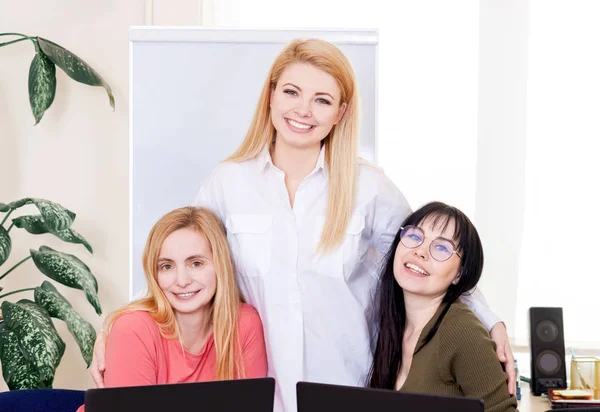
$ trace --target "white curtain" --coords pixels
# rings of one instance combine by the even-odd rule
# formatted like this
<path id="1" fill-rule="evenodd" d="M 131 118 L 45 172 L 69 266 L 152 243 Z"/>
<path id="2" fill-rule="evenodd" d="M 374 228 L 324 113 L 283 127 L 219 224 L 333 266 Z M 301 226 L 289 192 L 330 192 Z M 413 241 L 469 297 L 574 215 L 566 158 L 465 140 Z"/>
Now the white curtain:
<path id="1" fill-rule="evenodd" d="M 600 328 L 598 324 L 600 301 L 600 74 L 600 3 L 596 0 L 530 0 L 529 74 L 528 78 L 526 192 L 523 239 L 519 273 L 517 313 L 524 315 L 530 306 L 563 306 L 566 339 L 568 344 L 583 348 L 600 348 Z M 519 316 L 516 327 L 516 337 L 523 339 L 528 336 L 526 316 Z"/>

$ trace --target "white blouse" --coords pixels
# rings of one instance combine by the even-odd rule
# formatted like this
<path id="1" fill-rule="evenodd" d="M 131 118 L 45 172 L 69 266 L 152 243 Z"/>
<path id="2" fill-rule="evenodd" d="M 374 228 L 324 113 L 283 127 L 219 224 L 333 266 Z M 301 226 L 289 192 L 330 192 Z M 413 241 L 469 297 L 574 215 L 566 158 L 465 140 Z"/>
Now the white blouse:
<path id="1" fill-rule="evenodd" d="M 372 317 L 373 295 L 376 289 L 382 257 L 387 253 L 402 222 L 411 212 L 410 206 L 400 191 L 376 166 L 360 161 L 355 207 L 342 245 L 324 256 L 317 256 L 315 251 L 320 239 L 326 213 L 328 180 L 323 148 L 313 170 L 298 187 L 292 208 L 284 181 L 284 173 L 273 164 L 269 152 L 266 148 L 256 159 L 238 163 L 230 162 L 220 164 L 204 182 L 195 201 L 195 206 L 205 206 L 217 213 L 226 226 L 228 239 L 237 268 L 239 285 L 246 301 L 257 309 L 263 322 L 267 351 L 269 375 L 277 379 L 275 412 L 296 412 L 296 382 L 305 381 L 350 385 L 363 385 L 371 363 L 375 323 Z M 463 298 L 489 329 L 499 320 L 489 310 L 481 293 L 476 293 Z"/>

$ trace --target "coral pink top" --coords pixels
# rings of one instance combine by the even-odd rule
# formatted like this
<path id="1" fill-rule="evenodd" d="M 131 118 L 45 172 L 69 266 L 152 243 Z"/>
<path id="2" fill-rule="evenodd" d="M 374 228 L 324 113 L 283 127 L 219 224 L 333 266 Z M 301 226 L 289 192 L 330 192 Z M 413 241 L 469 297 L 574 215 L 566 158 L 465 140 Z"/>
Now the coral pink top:
<path id="1" fill-rule="evenodd" d="M 135 311 L 119 316 L 112 326 L 106 344 L 106 366 L 104 377 L 106 387 L 116 387 L 198 382 L 215 380 L 216 368 L 216 356 L 213 336 L 211 333 L 199 354 L 193 354 L 182 348 L 179 339 L 167 339 L 161 336 L 158 325 L 146 311 Z M 267 376 L 267 362 L 262 323 L 258 314 L 252 306 L 244 303 L 239 307 L 238 330 L 242 351 L 243 366 L 246 378 L 258 378 Z M 77 410 L 80 412 L 84 411 L 83 406 Z"/>

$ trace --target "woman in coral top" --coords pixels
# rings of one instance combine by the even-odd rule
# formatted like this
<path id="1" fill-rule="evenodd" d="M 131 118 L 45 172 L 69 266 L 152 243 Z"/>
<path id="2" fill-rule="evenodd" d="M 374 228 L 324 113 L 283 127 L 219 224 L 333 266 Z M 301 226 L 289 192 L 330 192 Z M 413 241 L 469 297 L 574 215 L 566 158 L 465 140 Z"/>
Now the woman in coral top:
<path id="1" fill-rule="evenodd" d="M 264 377 L 268 374 L 262 323 L 256 310 L 243 302 L 236 281 L 234 268 L 223 225 L 214 213 L 204 208 L 185 207 L 172 211 L 160 219 L 150 232 L 143 255 L 144 270 L 148 286 L 148 295 L 116 311 L 107 318 L 105 329 L 109 331 L 106 346 L 106 366 L 104 378 L 106 387 L 149 385 Z"/>

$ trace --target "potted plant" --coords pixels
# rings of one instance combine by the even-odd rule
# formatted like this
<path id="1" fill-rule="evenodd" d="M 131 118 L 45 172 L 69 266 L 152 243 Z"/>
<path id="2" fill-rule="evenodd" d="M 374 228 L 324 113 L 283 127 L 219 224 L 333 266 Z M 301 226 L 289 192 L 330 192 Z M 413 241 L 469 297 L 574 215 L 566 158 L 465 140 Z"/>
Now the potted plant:
<path id="1" fill-rule="evenodd" d="M 45 280 L 38 286 L 11 291 L 3 290 L 1 284 L 3 279 L 29 260 L 48 278 L 65 286 L 82 290 L 97 314 L 101 314 L 97 280 L 87 265 L 76 256 L 58 251 L 46 246 L 30 249 L 29 254 L 8 270 L 3 267 L 11 253 L 12 245 L 10 234 L 12 229 L 22 229 L 34 235 L 51 234 L 66 242 L 81 244 L 92 254 L 92 246 L 71 227 L 77 215 L 59 204 L 44 199 L 26 198 L 8 204 L 0 203 L 0 301 L 0 358 L 3 376 L 10 390 L 51 387 L 55 373 L 65 350 L 65 344 L 59 335 L 51 318 L 56 318 L 65 322 L 78 345 L 87 365 L 91 363 L 96 334 L 93 326 L 78 314 L 67 299 L 63 297 L 53 283 Z M 38 208 L 39 214 L 14 217 L 8 221 L 10 215 L 25 205 L 33 205 Z M 11 302 L 7 298 L 17 294 L 33 292 L 33 299 L 22 299 Z"/>

